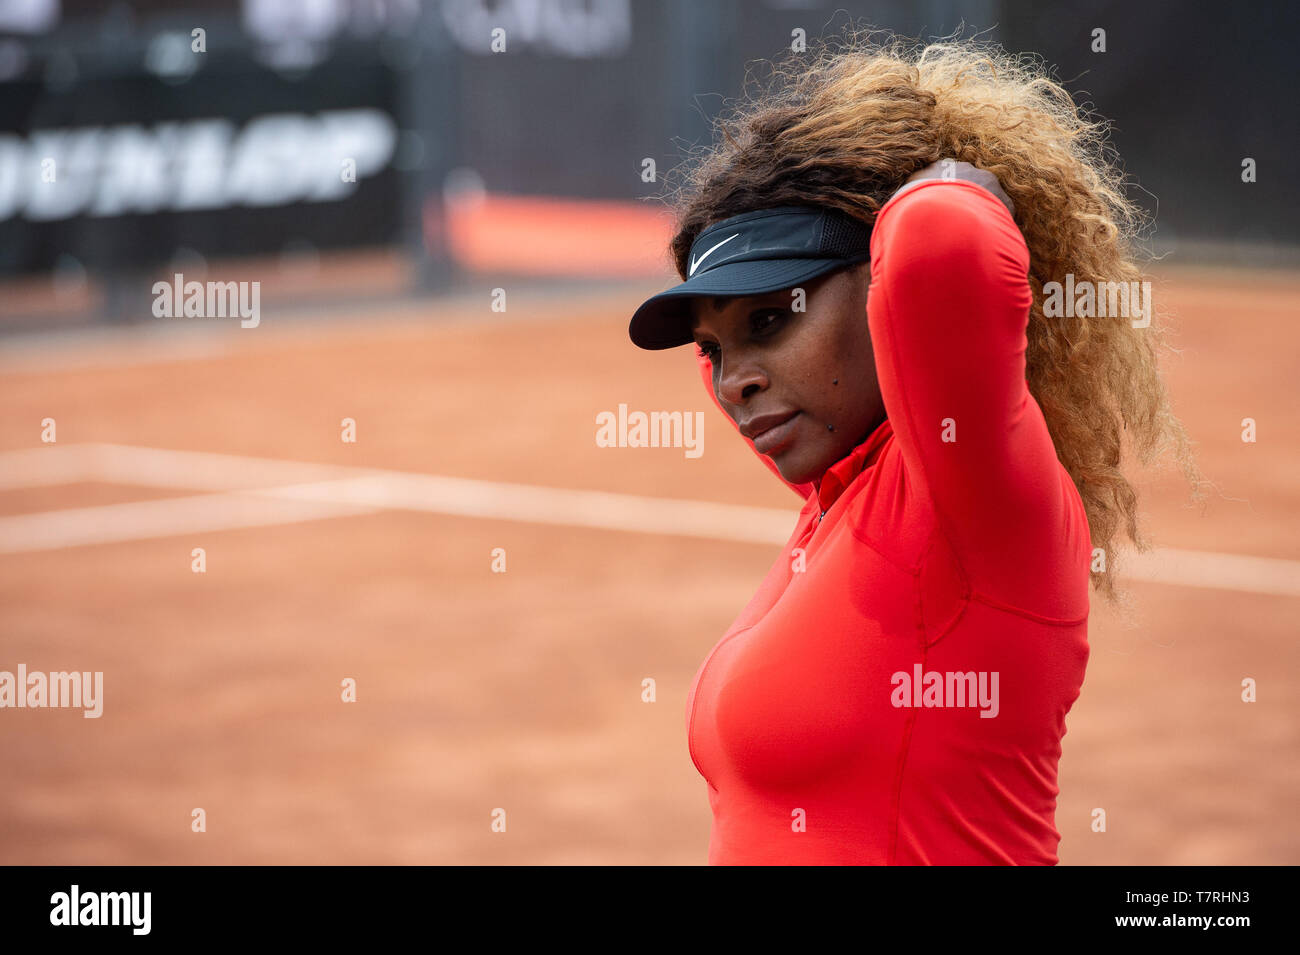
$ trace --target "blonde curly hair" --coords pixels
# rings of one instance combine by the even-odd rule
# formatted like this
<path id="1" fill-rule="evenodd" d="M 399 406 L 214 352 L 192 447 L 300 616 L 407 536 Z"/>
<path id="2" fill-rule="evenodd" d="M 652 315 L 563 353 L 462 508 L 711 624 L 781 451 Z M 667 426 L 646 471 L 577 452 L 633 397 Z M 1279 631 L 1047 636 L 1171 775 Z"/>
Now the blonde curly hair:
<path id="1" fill-rule="evenodd" d="M 1151 464 L 1171 449 L 1198 502 L 1204 499 L 1202 478 L 1184 427 L 1171 411 L 1157 359 L 1165 344 L 1163 315 L 1156 314 L 1147 328 L 1115 319 L 1045 317 L 1043 285 L 1073 273 L 1076 283 L 1149 281 L 1136 261 L 1138 237 L 1147 219 L 1125 195 L 1124 179 L 1106 143 L 1107 123 L 1089 117 L 1033 57 L 1009 55 L 991 43 L 953 38 L 925 44 L 852 28 L 773 63 L 770 81 L 715 120 L 716 144 L 689 158 L 668 179 L 677 228 L 668 249 L 680 277 L 687 278 L 689 251 L 696 236 L 711 223 L 752 210 L 785 204 L 829 206 L 871 223 L 884 202 L 916 171 L 945 157 L 964 161 L 995 174 L 1015 205 L 1015 218 L 1030 252 L 1029 282 L 1034 299 L 1027 330 L 1027 382 L 1045 417 L 1054 445 L 1085 506 L 1093 547 L 1103 549 L 1105 569 L 1093 571 L 1092 583 L 1112 603 L 1129 604 L 1128 594 L 1115 587 L 1115 542 L 1121 525 L 1139 552 L 1151 547 L 1138 526 L 1137 492 L 1121 470 L 1125 442 L 1142 464 Z"/>

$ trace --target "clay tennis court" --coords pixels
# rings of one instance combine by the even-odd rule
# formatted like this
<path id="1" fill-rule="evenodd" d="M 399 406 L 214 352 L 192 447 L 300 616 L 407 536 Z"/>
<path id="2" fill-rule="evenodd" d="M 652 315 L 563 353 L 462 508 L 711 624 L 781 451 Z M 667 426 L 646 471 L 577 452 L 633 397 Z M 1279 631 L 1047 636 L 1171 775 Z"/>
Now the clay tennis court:
<path id="1" fill-rule="evenodd" d="M 0 669 L 103 671 L 103 717 L 88 720 L 76 709 L 10 709 L 0 715 L 6 784 L 0 788 L 0 861 L 9 864 L 704 864 L 710 821 L 705 785 L 687 754 L 683 705 L 696 668 L 752 594 L 794 524 L 798 501 L 753 456 L 704 393 L 688 351 L 643 352 L 626 340 L 629 313 L 661 281 L 596 292 L 511 289 L 507 313 L 492 312 L 488 292 L 396 305 L 265 312 L 257 330 L 210 319 L 83 335 L 56 346 L 8 347 L 0 363 Z M 1128 623 L 1094 597 L 1088 675 L 1064 739 L 1057 821 L 1062 865 L 1300 863 L 1297 615 L 1300 605 L 1297 279 L 1278 273 L 1160 267 L 1156 292 L 1179 323 L 1167 380 L 1216 492 L 1204 508 L 1187 506 L 1188 487 L 1170 466 L 1142 478 L 1149 532 L 1164 552 L 1125 565 L 1138 616 Z M 595 415 L 628 409 L 705 412 L 704 454 L 692 459 L 680 448 L 597 448 Z M 1241 702 L 1244 678 L 1258 682 L 1258 702 Z M 56 419 L 57 443 L 41 443 L 44 418 Z M 1258 442 L 1240 440 L 1245 417 L 1257 421 Z M 356 443 L 341 441 L 342 418 L 356 420 Z M 356 680 L 356 703 L 340 701 L 343 680 Z M 190 831 L 193 809 L 205 810 L 206 832 Z M 205 548 L 206 573 L 190 570 L 196 547 Z M 1096 808 L 1106 811 L 1106 832 L 1091 831 Z M 495 809 L 506 810 L 506 832 L 491 829 Z M 493 572 L 493 549 L 504 549 L 506 572 Z M 645 679 L 655 680 L 655 702 L 642 702 Z"/>

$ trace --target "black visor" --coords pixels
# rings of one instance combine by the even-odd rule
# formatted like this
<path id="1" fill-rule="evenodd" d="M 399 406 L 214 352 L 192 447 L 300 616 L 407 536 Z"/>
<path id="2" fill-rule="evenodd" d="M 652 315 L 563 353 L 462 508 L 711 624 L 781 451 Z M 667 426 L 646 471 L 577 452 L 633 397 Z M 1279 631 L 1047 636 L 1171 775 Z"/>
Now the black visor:
<path id="1" fill-rule="evenodd" d="M 786 206 L 745 213 L 714 224 L 702 231 L 691 246 L 688 280 L 647 300 L 637 310 L 629 323 L 629 337 L 639 347 L 657 351 L 693 342 L 689 299 L 701 296 L 743 296 L 764 294 L 791 288 L 837 269 L 868 260 L 871 226 L 838 210 L 808 207 Z"/>

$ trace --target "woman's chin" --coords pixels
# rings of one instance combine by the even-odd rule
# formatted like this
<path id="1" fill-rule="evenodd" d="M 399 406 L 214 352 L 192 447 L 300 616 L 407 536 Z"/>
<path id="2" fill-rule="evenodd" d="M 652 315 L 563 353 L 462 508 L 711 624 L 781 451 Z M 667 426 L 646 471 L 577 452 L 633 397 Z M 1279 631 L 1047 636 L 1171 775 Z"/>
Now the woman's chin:
<path id="1" fill-rule="evenodd" d="M 806 460 L 798 454 L 796 449 L 792 449 L 771 459 L 784 480 L 791 484 L 796 485 L 807 483 L 815 480 L 818 475 L 813 473 L 815 469 L 810 468 Z"/>

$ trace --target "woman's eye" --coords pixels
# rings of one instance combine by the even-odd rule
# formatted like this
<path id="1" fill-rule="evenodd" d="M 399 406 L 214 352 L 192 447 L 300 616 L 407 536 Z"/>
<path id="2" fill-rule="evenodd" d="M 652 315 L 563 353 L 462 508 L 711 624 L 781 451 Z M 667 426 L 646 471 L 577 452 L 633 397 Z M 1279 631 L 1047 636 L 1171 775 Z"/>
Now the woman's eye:
<path id="1" fill-rule="evenodd" d="M 773 330 L 780 322 L 783 317 L 783 312 L 780 310 L 772 309 L 760 313 L 756 313 L 751 324 L 752 330 L 756 332 L 765 332 Z"/>
<path id="2" fill-rule="evenodd" d="M 761 312 L 755 312 L 751 318 L 751 334 L 762 336 L 775 332 L 785 319 L 785 311 L 781 309 L 769 309 Z M 696 342 L 700 356 L 707 358 L 716 365 L 720 356 L 720 351 L 714 343 Z"/>

